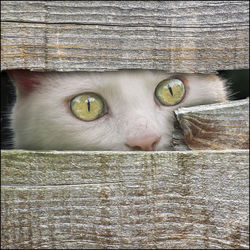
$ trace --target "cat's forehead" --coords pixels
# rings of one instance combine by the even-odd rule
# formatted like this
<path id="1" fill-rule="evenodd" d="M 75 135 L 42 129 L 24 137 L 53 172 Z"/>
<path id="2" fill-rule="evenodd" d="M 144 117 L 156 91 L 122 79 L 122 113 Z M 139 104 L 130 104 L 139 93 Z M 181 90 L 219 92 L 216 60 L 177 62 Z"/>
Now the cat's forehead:
<path id="1" fill-rule="evenodd" d="M 118 70 L 120 71 L 108 72 L 81 72 L 59 73 L 53 73 L 49 75 L 45 80 L 44 78 L 44 83 L 48 86 L 54 85 L 67 87 L 72 88 L 83 87 L 91 89 L 99 87 L 99 88 L 118 85 L 124 84 L 128 85 L 133 84 L 145 85 L 150 84 L 156 82 L 162 78 L 165 77 L 165 78 L 170 77 L 170 74 L 165 73 L 161 71 L 127 70 Z"/>
<path id="2" fill-rule="evenodd" d="M 94 92 L 105 97 L 119 98 L 123 97 L 129 99 L 134 98 L 138 99 L 148 97 L 153 93 L 156 87 L 162 80 L 176 76 L 181 76 L 185 83 L 188 90 L 191 90 L 189 94 L 192 98 L 200 98 L 200 96 L 205 95 L 209 98 L 210 95 L 214 96 L 214 92 L 211 87 L 216 88 L 224 85 L 217 76 L 197 74 L 170 74 L 164 71 L 148 70 L 118 70 L 120 71 L 106 72 L 80 72 L 54 73 L 48 74 L 42 81 L 42 86 L 38 87 L 39 93 L 54 96 L 59 98 L 72 97 L 78 94 L 86 92 Z"/>

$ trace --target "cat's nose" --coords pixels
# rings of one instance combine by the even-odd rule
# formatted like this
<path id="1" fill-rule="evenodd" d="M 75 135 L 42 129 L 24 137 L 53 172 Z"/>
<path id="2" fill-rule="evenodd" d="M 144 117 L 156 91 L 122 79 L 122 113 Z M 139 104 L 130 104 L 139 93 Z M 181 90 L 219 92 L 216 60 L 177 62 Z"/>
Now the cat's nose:
<path id="1" fill-rule="evenodd" d="M 159 136 L 155 135 L 151 134 L 153 135 L 136 136 L 138 137 L 129 138 L 127 141 L 126 145 L 130 147 L 133 150 L 138 150 L 149 151 L 154 150 L 155 147 L 158 142 L 159 142 L 160 138 Z"/>

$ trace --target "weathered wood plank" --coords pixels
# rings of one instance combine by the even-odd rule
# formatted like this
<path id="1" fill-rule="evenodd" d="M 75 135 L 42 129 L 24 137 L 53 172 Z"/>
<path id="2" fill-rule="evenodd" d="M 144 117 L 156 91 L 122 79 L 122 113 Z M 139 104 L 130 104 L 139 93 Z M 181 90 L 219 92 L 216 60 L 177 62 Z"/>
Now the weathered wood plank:
<path id="1" fill-rule="evenodd" d="M 195 107 L 181 108 L 175 111 L 175 114 L 180 125 L 173 134 L 173 145 L 175 149 L 185 149 L 186 145 L 187 145 L 189 149 L 249 149 L 249 98 L 244 100 L 232 101 L 224 103 L 196 106 Z"/>
<path id="2" fill-rule="evenodd" d="M 1 12 L 1 21 L 22 22 L 55 23 L 93 24 L 106 25 L 133 26 L 153 26 L 195 27 L 199 27 L 212 25 L 227 26 L 235 26 L 235 23 L 242 25 L 246 25 L 249 19 L 248 14 L 249 3 L 245 1 L 194 1 L 196 2 L 174 1 L 109 1 L 20 1 L 4 1 Z"/>
<path id="3" fill-rule="evenodd" d="M 2 16 L 1 35 L 2 39 L 1 64 L 2 69 L 25 68 L 35 70 L 47 70 L 70 71 L 80 70 L 91 71 L 98 71 L 136 68 L 165 70 L 171 72 L 180 72 L 191 73 L 195 72 L 210 73 L 220 70 L 245 68 L 249 68 L 249 1 L 151 1 L 145 2 L 133 1 L 22 1 L 4 1 L 1 10 Z"/>
<path id="4" fill-rule="evenodd" d="M 222 151 L 151 152 L 64 152 L 2 151 L 1 163 L 2 167 L 2 200 L 1 243 L 3 248 L 105 248 L 231 248 L 249 248 L 249 167 L 249 155 L 248 150 L 228 150 Z"/>

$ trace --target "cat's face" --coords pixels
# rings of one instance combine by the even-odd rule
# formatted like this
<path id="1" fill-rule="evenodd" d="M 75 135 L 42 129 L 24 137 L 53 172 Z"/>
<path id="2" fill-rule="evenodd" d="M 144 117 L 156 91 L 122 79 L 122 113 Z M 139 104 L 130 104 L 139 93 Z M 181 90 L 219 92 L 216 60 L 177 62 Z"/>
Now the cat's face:
<path id="1" fill-rule="evenodd" d="M 161 71 L 135 70 L 122 70 L 115 72 L 92 73 L 82 72 L 58 73 L 30 73 L 26 71 L 9 71 L 10 75 L 17 87 L 17 102 L 14 108 L 12 117 L 15 134 L 16 147 L 28 149 L 82 150 L 168 150 L 171 146 L 174 116 L 173 111 L 180 107 L 226 101 L 226 94 L 222 81 L 216 75 L 207 75 L 187 74 L 171 75 Z M 169 80 L 160 84 L 164 79 Z"/>

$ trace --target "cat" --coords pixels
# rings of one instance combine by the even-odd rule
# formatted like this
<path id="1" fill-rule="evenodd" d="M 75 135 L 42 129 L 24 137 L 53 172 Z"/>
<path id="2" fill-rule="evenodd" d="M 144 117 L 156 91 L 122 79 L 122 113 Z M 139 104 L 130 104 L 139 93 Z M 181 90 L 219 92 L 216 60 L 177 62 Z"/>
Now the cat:
<path id="1" fill-rule="evenodd" d="M 163 71 L 151 70 L 120 70 L 112 72 L 34 72 L 26 70 L 9 70 L 8 74 L 16 86 L 17 94 L 17 100 L 11 116 L 12 124 L 15 134 L 15 148 L 35 150 L 109 150 L 122 151 L 133 150 L 154 151 L 171 150 L 171 144 L 174 120 L 174 115 L 173 111 L 181 107 L 185 107 L 227 101 L 228 96 L 224 80 L 213 74 L 169 74 Z"/>

